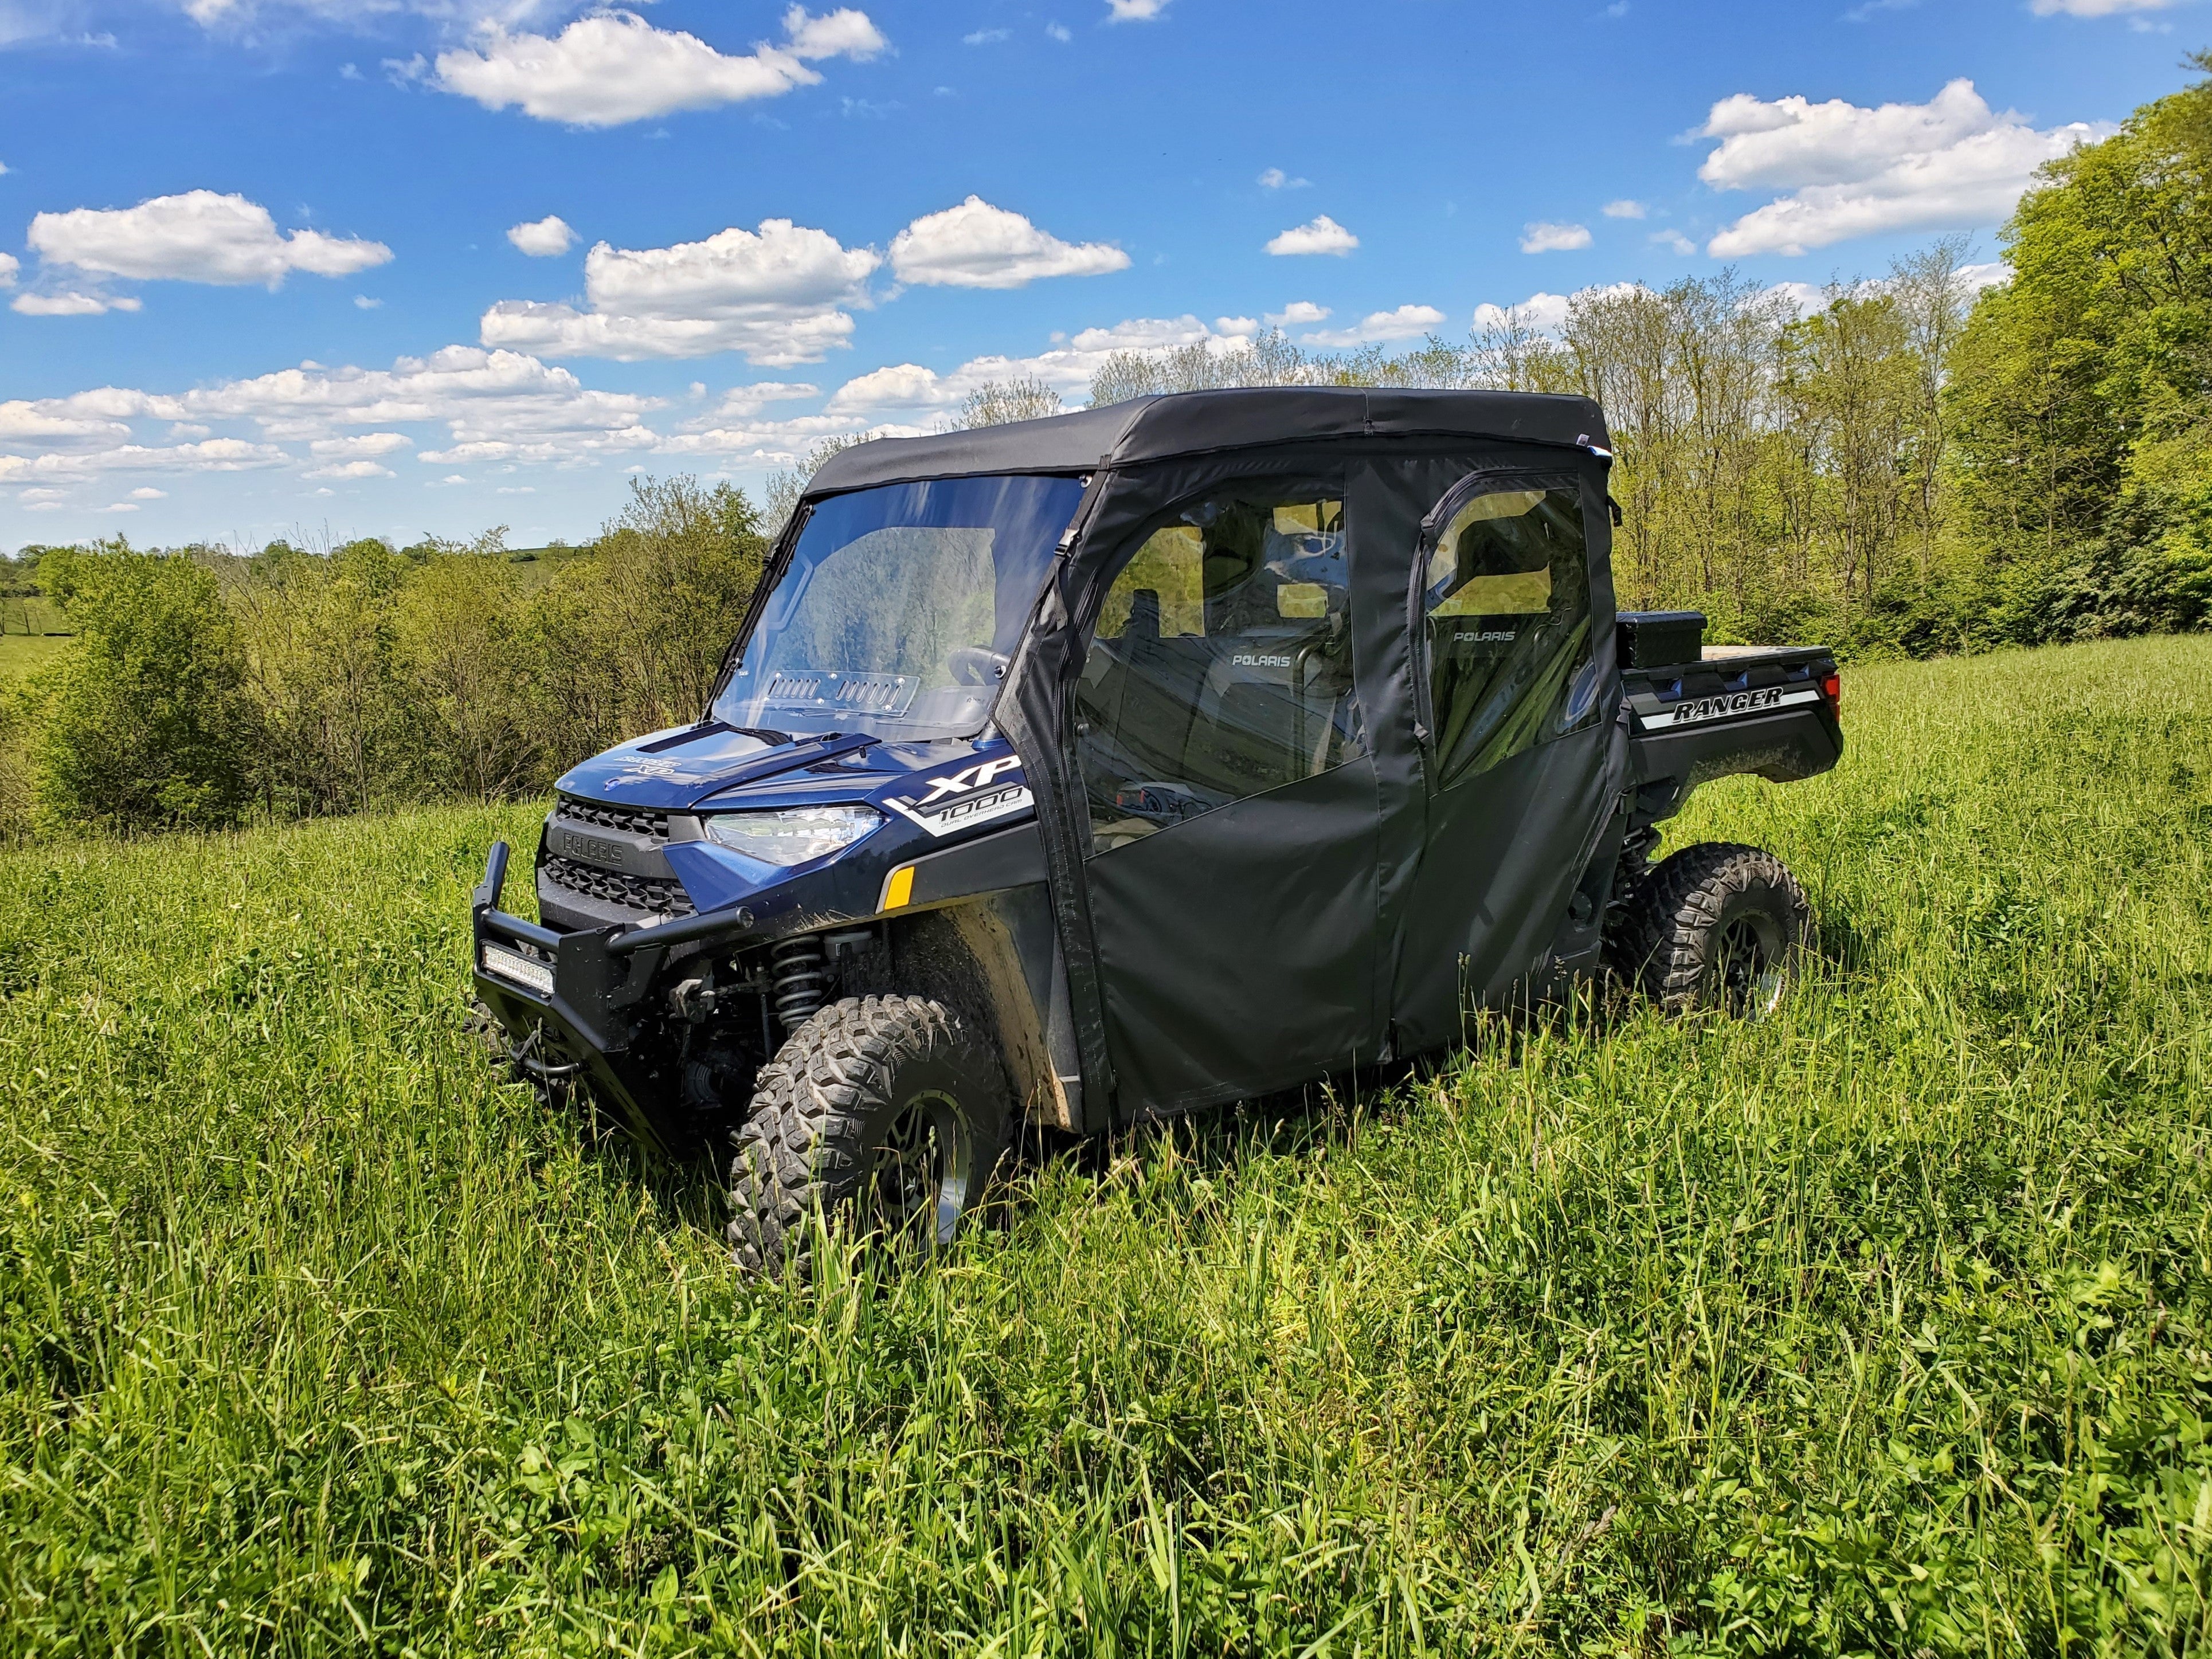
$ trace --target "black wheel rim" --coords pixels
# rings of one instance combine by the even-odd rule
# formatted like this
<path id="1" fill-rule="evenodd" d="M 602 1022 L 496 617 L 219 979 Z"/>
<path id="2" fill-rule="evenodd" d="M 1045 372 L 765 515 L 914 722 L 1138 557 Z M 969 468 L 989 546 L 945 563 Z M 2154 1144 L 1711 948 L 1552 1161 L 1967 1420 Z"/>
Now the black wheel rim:
<path id="1" fill-rule="evenodd" d="M 866 1198 L 866 1220 L 887 1238 L 925 1250 L 949 1244 L 973 1195 L 973 1142 L 955 1100 L 940 1092 L 920 1093 L 904 1105 L 873 1153 Z"/>
<path id="2" fill-rule="evenodd" d="M 1747 912 L 1728 920 L 1718 931 L 1711 966 L 1711 984 L 1716 1000 L 1729 1011 L 1756 1017 L 1770 1013 L 1779 1002 L 1786 983 L 1786 953 L 1784 929 L 1776 918 L 1760 912 Z"/>

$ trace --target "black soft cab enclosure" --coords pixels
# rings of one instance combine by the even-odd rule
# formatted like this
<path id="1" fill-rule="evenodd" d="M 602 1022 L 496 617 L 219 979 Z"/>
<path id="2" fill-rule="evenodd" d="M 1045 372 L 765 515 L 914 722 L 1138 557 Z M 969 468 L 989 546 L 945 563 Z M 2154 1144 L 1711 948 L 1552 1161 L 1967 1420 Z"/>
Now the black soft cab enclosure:
<path id="1" fill-rule="evenodd" d="M 701 722 L 624 745 L 565 777 L 538 855 L 539 924 L 498 910 L 504 848 L 477 899 L 477 985 L 512 1056 L 541 1082 L 587 1086 L 657 1139 L 729 1135 L 740 1257 L 770 1265 L 817 1205 L 920 1240 L 948 1238 L 1022 1117 L 1080 1133 L 1279 1090 L 1455 1041 L 1471 1005 L 1525 1000 L 1609 967 L 1672 1006 L 1765 1006 L 1778 995 L 1806 922 L 1802 894 L 1779 863 L 1748 847 L 1692 848 L 1650 869 L 1658 826 L 1699 781 L 1736 771 L 1788 780 L 1832 766 L 1841 750 L 1834 661 L 1815 647 L 1729 653 L 1705 646 L 1694 613 L 1615 615 L 1603 415 L 1587 400 L 1525 395 L 1294 388 L 1183 394 L 981 431 L 855 445 L 822 468 L 795 515 Z"/>

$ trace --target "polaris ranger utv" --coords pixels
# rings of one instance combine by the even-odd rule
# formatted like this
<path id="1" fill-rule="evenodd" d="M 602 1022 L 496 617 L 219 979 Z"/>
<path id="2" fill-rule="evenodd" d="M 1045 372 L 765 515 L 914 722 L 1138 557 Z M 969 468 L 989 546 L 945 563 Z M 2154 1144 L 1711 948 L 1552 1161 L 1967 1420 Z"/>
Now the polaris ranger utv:
<path id="1" fill-rule="evenodd" d="M 580 1085 L 650 1140 L 674 1146 L 727 1124 L 738 1260 L 770 1268 L 816 1206 L 925 1243 L 948 1239 L 1022 1120 L 1081 1133 L 1260 1095 L 1451 1043 L 1469 1006 L 1543 996 L 1610 961 L 1672 1007 L 1765 1005 L 1777 996 L 1807 922 L 1803 895 L 1776 859 L 1745 846 L 1693 846 L 1648 869 L 1659 826 L 1698 782 L 1734 772 L 1796 780 L 1832 766 L 1841 752 L 1835 663 L 1822 649 L 1705 651 L 1695 613 L 1615 616 L 1610 569 L 1607 430 L 1591 402 L 1530 395 L 1294 388 L 1171 395 L 995 428 L 858 445 L 822 467 L 790 521 L 702 718 L 618 747 L 566 774 L 536 854 L 537 923 L 498 909 L 508 850 L 496 844 L 473 904 L 474 982 L 521 1071 L 547 1086 Z"/>

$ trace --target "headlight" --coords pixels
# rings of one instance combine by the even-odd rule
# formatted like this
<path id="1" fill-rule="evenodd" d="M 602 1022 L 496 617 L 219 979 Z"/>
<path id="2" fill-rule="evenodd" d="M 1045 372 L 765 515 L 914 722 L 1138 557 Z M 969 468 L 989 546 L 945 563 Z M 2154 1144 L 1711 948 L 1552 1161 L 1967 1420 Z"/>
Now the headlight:
<path id="1" fill-rule="evenodd" d="M 882 814 L 865 805 L 841 805 L 732 813 L 708 816 L 704 820 L 705 834 L 716 843 L 772 864 L 788 867 L 830 855 L 857 842 L 882 824 Z"/>

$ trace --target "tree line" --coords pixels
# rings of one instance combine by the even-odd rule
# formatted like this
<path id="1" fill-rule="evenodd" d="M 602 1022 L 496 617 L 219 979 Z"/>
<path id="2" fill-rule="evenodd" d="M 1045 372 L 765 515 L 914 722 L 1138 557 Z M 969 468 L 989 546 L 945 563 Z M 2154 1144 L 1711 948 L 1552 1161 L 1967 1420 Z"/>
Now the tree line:
<path id="1" fill-rule="evenodd" d="M 0 832 L 219 826 L 247 820 L 357 812 L 434 798 L 507 799 L 544 792 L 567 766 L 625 737 L 696 716 L 757 585 L 769 546 L 757 507 L 735 487 L 683 477 L 634 481 L 626 507 L 589 547 L 557 561 L 515 562 L 497 530 L 470 545 L 429 542 L 403 550 L 369 538 L 313 554 L 279 541 L 248 555 L 202 548 L 167 554 L 137 551 L 121 541 L 39 551 L 36 583 L 68 613 L 76 637 L 66 657 L 0 703 Z"/>
<path id="2" fill-rule="evenodd" d="M 2212 80 L 2141 108 L 2115 136 L 2051 163 L 2002 233 L 2010 281 L 1976 288 L 1961 239 L 1940 240 L 1871 281 L 1832 282 L 1815 306 L 1730 273 L 1584 292 L 1553 328 L 1509 310 L 1461 342 L 1431 337 L 1410 350 L 1310 353 L 1273 330 L 1230 352 L 1213 344 L 1110 355 L 1091 380 L 1091 403 L 1212 386 L 1313 384 L 1480 388 L 1581 393 L 1605 406 L 1615 448 L 1616 585 L 1623 606 L 1705 609 L 1716 639 L 1820 640 L 1856 655 L 1923 655 L 2204 626 L 2212 588 Z M 355 541 L 319 554 L 276 542 L 258 552 L 140 553 L 117 541 L 0 563 L 0 590 L 60 604 L 77 636 L 65 658 L 0 702 L 0 835 L 65 827 L 200 826 L 367 809 L 435 797 L 510 798 L 543 792 L 564 767 L 624 737 L 696 715 L 758 581 L 771 541 L 817 467 L 859 437 L 830 439 L 769 482 L 759 506 L 729 483 L 638 480 L 623 512 L 574 556 L 532 569 L 510 560 L 498 530 L 467 545 Z M 1027 377 L 975 389 L 947 424 L 975 427 L 1058 413 L 1058 393 Z"/>

